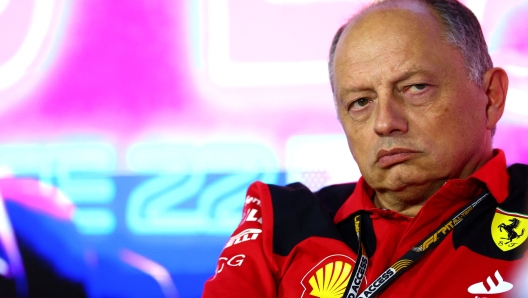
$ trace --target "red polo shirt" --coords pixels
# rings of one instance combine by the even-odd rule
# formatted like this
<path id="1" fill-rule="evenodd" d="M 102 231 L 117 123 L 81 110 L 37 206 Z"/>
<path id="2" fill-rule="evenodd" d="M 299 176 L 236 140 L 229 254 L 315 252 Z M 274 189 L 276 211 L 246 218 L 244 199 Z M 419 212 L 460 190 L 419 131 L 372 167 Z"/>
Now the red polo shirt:
<path id="1" fill-rule="evenodd" d="M 518 297 L 522 284 L 517 278 L 515 269 L 523 262 L 526 236 L 522 227 L 528 227 L 528 216 L 525 222 L 524 215 L 513 208 L 519 204 L 509 199 L 509 178 L 504 153 L 495 149 L 493 158 L 466 179 L 455 179 L 447 181 L 424 205 L 414 219 L 395 212 L 376 208 L 371 200 L 373 191 L 363 179 L 359 180 L 352 194 L 347 196 L 333 218 L 329 216 L 328 223 L 324 220 L 327 208 L 323 207 L 304 190 L 283 188 L 257 183 L 253 184 L 248 191 L 243 219 L 220 256 L 216 274 L 205 285 L 203 297 L 342 297 L 356 259 L 355 247 L 343 239 L 355 234 L 354 228 L 337 228 L 350 219 L 355 212 L 362 210 L 370 212 L 372 250 L 366 272 L 366 278 L 360 292 L 402 256 L 487 188 L 491 194 L 481 203 L 436 247 L 427 253 L 406 272 L 392 283 L 379 297 Z M 499 241 L 506 243 L 508 234 L 499 224 L 510 228 L 518 237 L 508 243 L 516 248 L 507 250 Z M 508 220 L 514 217 L 519 218 L 519 224 L 513 228 Z M 506 217 L 496 216 L 498 212 Z"/>

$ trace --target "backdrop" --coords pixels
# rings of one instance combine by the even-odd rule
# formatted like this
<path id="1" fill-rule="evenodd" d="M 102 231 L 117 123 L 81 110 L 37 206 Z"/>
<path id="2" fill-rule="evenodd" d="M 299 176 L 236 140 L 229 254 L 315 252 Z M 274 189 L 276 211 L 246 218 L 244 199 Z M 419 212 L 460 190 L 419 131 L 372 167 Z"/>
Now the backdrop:
<path id="1" fill-rule="evenodd" d="M 158 289 L 161 297 L 199 297 L 205 280 L 214 273 L 218 256 L 241 216 L 246 187 L 255 180 L 278 184 L 300 181 L 314 189 L 333 183 L 355 181 L 360 174 L 348 150 L 346 141 L 335 115 L 326 68 L 326 57 L 333 34 L 342 23 L 369 0 L 130 0 L 124 1 L 0 0 L 0 128 L 0 175 L 30 178 L 55 187 L 76 206 L 72 221 L 85 248 L 85 259 L 95 268 L 101 268 L 94 296 L 131 297 L 154 297 L 151 289 Z M 528 160 L 528 0 L 465 0 L 481 22 L 495 64 L 506 69 L 510 76 L 510 88 L 505 114 L 498 127 L 493 145 L 505 149 L 509 164 Z"/>

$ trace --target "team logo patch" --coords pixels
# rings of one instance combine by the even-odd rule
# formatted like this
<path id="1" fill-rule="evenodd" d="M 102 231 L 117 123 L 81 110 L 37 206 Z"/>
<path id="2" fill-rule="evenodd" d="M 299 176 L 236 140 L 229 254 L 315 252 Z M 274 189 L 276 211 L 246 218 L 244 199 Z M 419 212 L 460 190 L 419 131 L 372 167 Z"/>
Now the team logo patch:
<path id="1" fill-rule="evenodd" d="M 347 256 L 343 255 L 331 255 L 324 259 L 315 266 L 305 275 L 301 281 L 302 285 L 305 289 L 301 297 L 336 298 L 342 298 L 352 274 L 354 264 L 353 260 Z"/>
<path id="2" fill-rule="evenodd" d="M 528 215 L 517 213 L 507 212 L 497 207 L 492 223 L 491 230 L 493 239 L 496 245 L 503 251 L 508 251 L 513 249 L 524 243 L 528 236 Z"/>

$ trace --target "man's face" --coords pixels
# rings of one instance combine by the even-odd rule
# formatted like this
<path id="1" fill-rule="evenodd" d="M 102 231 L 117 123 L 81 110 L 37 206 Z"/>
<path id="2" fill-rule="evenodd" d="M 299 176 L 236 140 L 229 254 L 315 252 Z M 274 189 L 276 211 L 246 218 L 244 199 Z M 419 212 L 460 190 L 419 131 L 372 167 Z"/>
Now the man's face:
<path id="1" fill-rule="evenodd" d="M 424 7 L 414 7 L 413 11 L 400 8 L 376 10 L 356 19 L 345 31 L 341 37 L 336 49 L 334 64 L 334 85 L 338 115 L 347 137 L 350 149 L 367 183 L 377 191 L 390 191 L 401 192 L 406 197 L 413 198 L 412 192 L 425 192 L 436 189 L 449 178 L 466 178 L 477 168 L 491 151 L 491 136 L 487 127 L 486 114 L 487 98 L 485 92 L 473 82 L 469 81 L 462 54 L 442 38 L 442 29 L 434 16 Z"/>

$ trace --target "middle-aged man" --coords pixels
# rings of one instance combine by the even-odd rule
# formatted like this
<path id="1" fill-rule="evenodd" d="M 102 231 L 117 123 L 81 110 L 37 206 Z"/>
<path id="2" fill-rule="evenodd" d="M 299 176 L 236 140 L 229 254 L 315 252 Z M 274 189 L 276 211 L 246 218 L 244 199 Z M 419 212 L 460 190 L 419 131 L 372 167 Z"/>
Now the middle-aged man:
<path id="1" fill-rule="evenodd" d="M 493 67 L 478 21 L 470 11 L 456 0 L 387 0 L 370 5 L 355 16 L 336 33 L 331 49 L 329 67 L 336 108 L 352 154 L 363 175 L 357 183 L 330 186 L 314 194 L 300 183 L 284 187 L 255 183 L 249 188 L 244 209 L 244 217 L 220 256 L 216 273 L 205 285 L 203 297 L 527 297 L 516 270 L 522 266 L 528 243 L 528 167 L 523 165 L 506 166 L 504 152 L 492 149 L 492 138 L 498 121 L 503 113 L 508 83 L 507 75 L 502 69 Z"/>

